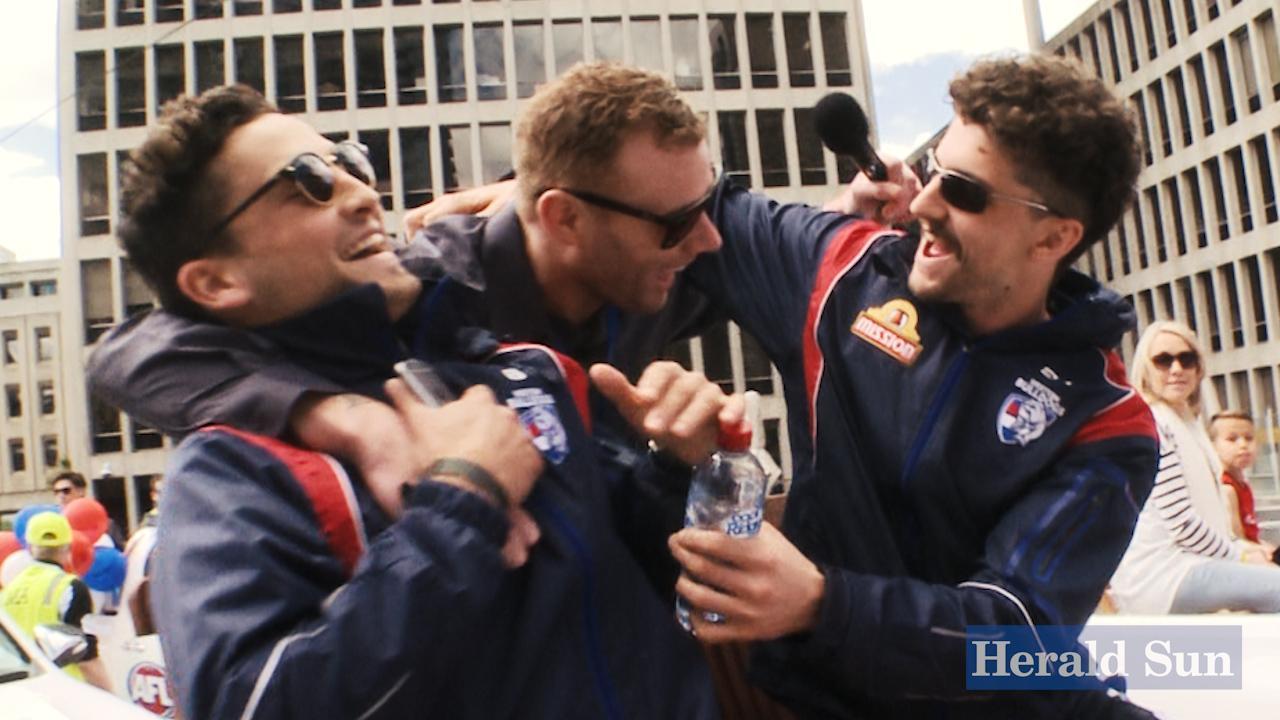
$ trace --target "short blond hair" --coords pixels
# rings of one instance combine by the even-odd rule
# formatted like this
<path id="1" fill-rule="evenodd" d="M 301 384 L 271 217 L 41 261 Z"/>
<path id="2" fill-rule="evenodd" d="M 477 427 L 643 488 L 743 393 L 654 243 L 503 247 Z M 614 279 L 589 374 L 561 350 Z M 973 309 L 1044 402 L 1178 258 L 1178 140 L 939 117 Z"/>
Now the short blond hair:
<path id="1" fill-rule="evenodd" d="M 1151 380 L 1156 371 L 1150 357 L 1152 344 L 1157 336 L 1162 333 L 1169 333 L 1183 340 L 1198 357 L 1198 379 L 1194 390 L 1188 398 L 1188 405 L 1196 416 L 1200 415 L 1202 408 L 1201 386 L 1208 373 L 1207 359 L 1202 346 L 1195 334 L 1186 324 L 1174 321 L 1156 321 L 1146 328 L 1136 346 L 1130 372 L 1130 382 L 1148 403 L 1164 402 L 1155 395 Z"/>
<path id="2" fill-rule="evenodd" d="M 1217 412 L 1213 415 L 1209 422 L 1209 435 L 1211 439 L 1216 439 L 1217 433 L 1216 423 L 1221 420 L 1241 420 L 1253 425 L 1255 420 L 1250 413 L 1242 410 L 1228 409 Z"/>
<path id="3" fill-rule="evenodd" d="M 609 175 L 613 159 L 626 136 L 637 130 L 651 131 L 659 147 L 695 145 L 706 138 L 704 121 L 688 106 L 671 80 L 655 72 L 611 63 L 579 63 L 555 80 L 537 90 L 516 126 L 516 168 L 521 208 L 527 211 L 540 193 L 552 187 L 594 188 Z"/>

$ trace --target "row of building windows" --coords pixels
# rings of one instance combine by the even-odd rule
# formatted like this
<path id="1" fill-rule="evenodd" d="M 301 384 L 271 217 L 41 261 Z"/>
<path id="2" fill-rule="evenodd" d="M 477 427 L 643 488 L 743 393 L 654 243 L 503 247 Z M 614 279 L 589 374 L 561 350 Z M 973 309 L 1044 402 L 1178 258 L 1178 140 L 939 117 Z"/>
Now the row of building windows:
<path id="1" fill-rule="evenodd" d="M 56 396 L 53 380 L 39 381 L 37 386 L 40 404 L 39 415 L 44 416 L 50 416 L 56 414 Z M 21 386 L 16 384 L 6 384 L 5 389 L 5 408 L 6 418 L 15 419 L 23 417 L 23 408 Z"/>
<path id="2" fill-rule="evenodd" d="M 89 402 L 90 449 L 92 454 L 116 453 L 125 451 L 124 442 L 126 434 L 123 430 L 122 413 L 96 396 L 91 394 Z M 158 431 L 140 423 L 128 416 L 123 416 L 128 421 L 130 442 L 128 452 L 162 448 L 164 442 L 163 435 Z"/>
<path id="3" fill-rule="evenodd" d="M 1162 317 L 1176 317 L 1201 332 L 1210 350 L 1236 349 L 1271 340 L 1268 328 L 1268 305 L 1273 308 L 1280 307 L 1280 249 L 1272 249 L 1260 256 L 1249 256 L 1137 292 L 1132 299 L 1142 323 L 1148 323 Z M 1273 303 L 1266 302 L 1269 295 Z"/>
<path id="4" fill-rule="evenodd" d="M 80 272 L 82 299 L 82 316 L 84 320 L 84 345 L 92 344 L 119 321 L 115 309 L 115 287 L 121 288 L 121 304 L 126 318 L 155 307 L 154 296 L 140 275 L 134 270 L 126 258 L 120 258 L 118 271 L 120 276 L 118 285 L 112 282 L 112 260 L 107 257 L 80 261 Z"/>
<path id="5" fill-rule="evenodd" d="M 1105 240 L 1091 248 L 1082 265 L 1097 278 L 1125 286 L 1141 327 L 1163 318 L 1181 320 L 1195 330 L 1211 354 L 1209 381 L 1221 405 L 1251 411 L 1261 422 L 1278 407 L 1275 358 L 1253 349 L 1274 342 L 1268 323 L 1280 314 L 1280 251 L 1273 239 L 1278 218 L 1275 182 L 1280 141 L 1280 127 L 1272 128 L 1275 104 L 1280 100 L 1280 52 L 1274 20 L 1274 3 L 1254 3 L 1228 14 L 1241 0 L 1124 0 L 1114 2 L 1074 36 L 1062 40 L 1054 52 L 1073 55 L 1128 94 L 1144 143 L 1146 169 L 1133 207 Z M 1131 355 L 1136 334 L 1125 339 L 1125 350 Z M 1143 68 L 1158 59 L 1161 75 Z M 1249 235 L 1247 244 L 1223 243 Z"/>
<path id="6" fill-rule="evenodd" d="M 1210 381 L 1223 408 L 1239 409 L 1252 414 L 1260 425 L 1267 421 L 1274 423 L 1278 399 L 1276 393 L 1276 376 L 1280 368 L 1272 365 L 1245 370 L 1211 375 Z"/>
<path id="7" fill-rule="evenodd" d="M 26 297 L 40 297 L 57 295 L 57 280 L 53 278 L 47 278 L 25 282 L 0 282 L 0 300 L 20 299 Z"/>
<path id="8" fill-rule="evenodd" d="M 217 19 L 226 16 L 242 17 L 263 15 L 267 10 L 274 14 L 290 14 L 303 12 L 304 0 L 191 0 L 191 17 L 196 20 Z M 145 23 L 147 0 L 76 0 L 77 11 L 76 24 L 77 30 L 92 30 L 106 27 L 109 6 L 113 8 L 114 25 L 120 27 L 139 25 Z M 152 23 L 182 22 L 187 17 L 186 0 L 152 0 Z M 413 6 L 429 4 L 458 4 L 461 0 L 385 0 L 387 6 Z M 313 11 L 343 10 L 343 0 L 310 0 L 307 4 Z M 384 0 L 350 0 L 348 6 L 354 9 L 380 7 L 384 4 Z M 472 0 L 476 2 L 493 2 L 497 0 Z"/>
<path id="9" fill-rule="evenodd" d="M 1273 14 L 1267 11 L 1254 20 L 1252 36 L 1246 24 L 1230 34 L 1229 40 L 1214 43 L 1203 53 L 1190 56 L 1185 63 L 1133 93 L 1130 100 L 1137 114 L 1144 147 L 1146 165 L 1152 165 L 1157 157 L 1164 158 L 1213 135 L 1217 128 L 1233 125 L 1239 117 L 1259 112 L 1264 104 L 1264 92 L 1260 84 L 1252 37 L 1259 37 L 1261 61 L 1265 66 L 1270 87 L 1265 90 L 1265 103 L 1280 100 L 1280 53 Z"/>
<path id="10" fill-rule="evenodd" d="M 710 85 L 716 89 L 743 88 L 743 64 L 751 88 L 777 88 L 781 73 L 790 87 L 816 87 L 812 33 L 816 21 L 827 86 L 852 86 L 845 13 L 751 13 L 722 15 L 625 18 L 604 18 L 525 21 L 361 29 L 280 36 L 232 38 L 230 56 L 222 38 L 191 43 L 192 73 L 187 73 L 187 46 L 179 43 L 152 46 L 153 113 L 166 101 L 193 88 L 196 93 L 227 82 L 228 77 L 272 96 L 283 112 L 346 110 L 351 105 L 348 89 L 354 87 L 354 107 L 387 107 L 389 100 L 388 78 L 395 78 L 395 104 L 414 105 L 428 102 L 428 58 L 434 66 L 436 102 L 465 102 L 472 96 L 481 101 L 508 99 L 513 82 L 515 98 L 529 97 L 539 85 L 583 59 L 616 60 L 671 73 L 681 90 L 701 90 L 704 86 L 704 65 L 711 70 Z M 108 126 L 107 76 L 115 74 L 115 127 L 143 126 L 147 121 L 146 47 L 115 48 L 110 71 L 105 50 L 76 53 L 77 128 L 81 131 L 103 130 Z M 779 17 L 785 51 L 781 65 L 775 46 L 775 24 Z M 698 48 L 700 33 L 708 38 L 709 63 L 703 63 Z M 308 109 L 308 55 L 310 60 L 313 107 Z M 671 47 L 671 60 L 664 59 L 663 24 Z M 514 73 L 508 73 L 507 56 L 514 57 Z M 273 69 L 269 94 L 266 67 Z M 743 34 L 748 40 L 743 48 L 736 39 Z M 466 62 L 469 48 L 475 62 Z M 472 42 L 464 42 L 469 27 Z"/>
<path id="11" fill-rule="evenodd" d="M 443 192 L 494 181 L 512 170 L 512 128 L 508 122 L 496 122 L 420 127 L 358 130 L 355 138 L 367 146 L 378 179 L 377 186 L 385 209 L 416 207 L 431 200 L 437 187 Z M 821 142 L 815 131 L 811 108 L 794 108 L 790 114 L 781 109 L 764 109 L 753 111 L 720 111 L 715 114 L 724 174 L 746 188 L 753 185 L 748 146 L 753 135 L 758 150 L 760 181 L 765 187 L 789 186 L 797 179 L 802 186 L 826 186 L 829 177 Z M 108 165 L 108 153 L 77 155 L 80 231 L 83 236 L 108 234 L 111 230 Z M 837 158 L 837 178 L 841 183 L 851 180 L 856 169 L 846 157 Z M 125 301 L 126 307 L 139 306 L 132 311 L 149 307 L 150 293 L 139 293 Z M 122 179 L 121 167 L 127 152 L 115 153 L 115 178 Z M 351 137 L 349 133 L 341 131 L 325 134 L 334 142 Z M 796 164 L 792 169 L 787 147 L 796 147 Z M 438 148 L 440 166 L 432 165 L 432 147 Z M 102 269 L 92 272 L 109 274 L 104 260 L 96 261 Z M 787 142 L 788 133 L 796 138 L 794 146 Z M 398 167 L 393 170 L 392 158 L 399 158 Z"/>
<path id="12" fill-rule="evenodd" d="M 7 443 L 8 449 L 8 469 L 10 473 L 18 473 L 27 470 L 26 444 L 23 438 L 10 438 Z M 45 435 L 40 438 L 41 453 L 44 468 L 49 469 L 58 467 L 60 462 L 59 447 L 59 438 L 55 435 Z M 26 488 L 4 487 L 3 490 L 12 491 L 24 489 L 33 489 L 30 485 Z"/>
<path id="13" fill-rule="evenodd" d="M 1120 0 L 1058 49 L 1058 54 L 1069 53 L 1091 65 L 1100 76 L 1119 84 L 1129 73 L 1137 72 L 1144 63 L 1153 61 L 1176 46 L 1180 39 L 1190 38 L 1197 30 L 1220 17 L 1228 0 Z M 1242 0 L 1230 0 L 1230 6 L 1239 5 Z"/>
<path id="14" fill-rule="evenodd" d="M 18 331 L 14 329 L 7 329 L 0 332 L 0 342 L 2 357 L 2 361 L 5 366 L 16 364 L 23 355 Z M 56 357 L 56 344 L 50 327 L 36 327 L 34 331 L 34 346 L 36 350 L 36 360 L 40 362 L 51 361 Z"/>
<path id="15" fill-rule="evenodd" d="M 1136 201 L 1125 218 L 1107 238 L 1090 251 L 1088 268 L 1096 277 L 1110 281 L 1210 246 L 1211 241 L 1221 241 L 1253 231 L 1256 225 L 1273 225 L 1280 217 L 1277 206 L 1273 159 L 1280 147 L 1280 127 L 1270 133 L 1256 136 L 1245 143 L 1190 167 L 1140 191 Z"/>
<path id="16" fill-rule="evenodd" d="M 191 16 L 196 20 L 224 18 L 224 9 L 229 6 L 232 16 L 242 17 L 263 15 L 268 7 L 273 14 L 293 14 L 304 10 L 302 0 L 229 0 L 192 0 Z M 76 26 L 79 31 L 106 28 L 109 0 L 77 0 Z M 124 27 L 143 24 L 146 19 L 146 0 L 115 0 L 113 17 L 115 26 Z M 182 22 L 185 17 L 185 0 L 152 0 L 152 22 L 157 23 Z M 408 6 L 428 4 L 459 4 L 459 0 L 386 0 L 388 6 Z M 310 8 L 315 11 L 338 10 L 343 9 L 343 0 L 310 0 Z M 381 7 L 385 0 L 350 0 L 350 8 L 355 9 Z M 497 0 L 472 0 L 476 2 L 493 2 Z"/>

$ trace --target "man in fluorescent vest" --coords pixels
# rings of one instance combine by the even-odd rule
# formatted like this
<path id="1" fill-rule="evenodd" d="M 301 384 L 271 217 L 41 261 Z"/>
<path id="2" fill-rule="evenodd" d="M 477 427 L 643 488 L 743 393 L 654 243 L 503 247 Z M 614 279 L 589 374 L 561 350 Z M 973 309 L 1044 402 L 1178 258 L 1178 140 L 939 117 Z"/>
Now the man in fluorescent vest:
<path id="1" fill-rule="evenodd" d="M 35 561 L 0 591 L 0 605 L 28 634 L 32 634 L 37 625 L 63 623 L 80 628 L 82 618 L 93 610 L 89 589 L 78 577 L 64 569 L 71 561 L 72 530 L 67 520 L 59 513 L 45 512 L 32 516 L 25 533 L 29 551 Z M 87 635 L 90 645 L 89 654 L 81 663 L 69 665 L 63 668 L 68 674 L 110 691 L 106 672 L 97 656 L 96 639 Z"/>

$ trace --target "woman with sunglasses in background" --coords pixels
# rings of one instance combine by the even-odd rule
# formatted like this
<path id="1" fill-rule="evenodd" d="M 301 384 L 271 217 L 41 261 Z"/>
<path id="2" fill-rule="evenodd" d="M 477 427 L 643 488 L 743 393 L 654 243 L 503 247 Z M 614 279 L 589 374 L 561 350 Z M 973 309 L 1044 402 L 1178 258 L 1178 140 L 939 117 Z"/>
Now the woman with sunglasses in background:
<path id="1" fill-rule="evenodd" d="M 1111 582 L 1111 593 L 1119 612 L 1163 614 L 1215 612 L 1222 609 L 1280 613 L 1280 568 L 1270 564 L 1266 552 L 1256 544 L 1233 537 L 1220 485 L 1221 465 L 1202 423 L 1201 383 L 1206 373 L 1205 356 L 1192 330 L 1181 323 L 1164 321 L 1150 324 L 1137 344 L 1131 368 L 1131 383 L 1150 405 L 1160 434 L 1161 456 L 1153 490 L 1139 517 L 1132 541 Z"/>

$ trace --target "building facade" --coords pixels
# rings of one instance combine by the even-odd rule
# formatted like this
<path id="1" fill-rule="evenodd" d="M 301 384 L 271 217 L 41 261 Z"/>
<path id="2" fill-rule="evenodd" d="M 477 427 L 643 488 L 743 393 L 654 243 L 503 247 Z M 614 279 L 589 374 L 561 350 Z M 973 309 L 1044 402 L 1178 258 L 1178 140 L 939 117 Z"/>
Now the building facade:
<path id="1" fill-rule="evenodd" d="M 29 503 L 52 501 L 46 482 L 51 471 L 62 467 L 66 454 L 69 421 L 75 416 L 64 402 L 67 373 L 59 346 L 61 331 L 58 279 L 60 268 L 58 259 L 32 262 L 0 261 L 0 383 L 4 388 L 3 419 L 0 424 L 0 513 L 16 510 Z"/>
<path id="2" fill-rule="evenodd" d="M 1276 420 L 1280 343 L 1280 220 L 1276 198 L 1276 178 L 1280 176 L 1280 54 L 1276 26 L 1280 0 L 1102 0 L 1045 44 L 1045 51 L 1078 58 L 1131 101 L 1144 139 L 1145 157 L 1136 202 L 1117 229 L 1080 261 L 1084 269 L 1127 296 L 1138 312 L 1139 329 L 1158 319 L 1177 319 L 1194 328 L 1209 352 L 1210 412 L 1224 406 L 1251 411 L 1266 428 L 1272 451 L 1257 464 L 1259 474 L 1276 483 Z M 1137 336 L 1127 337 L 1124 345 L 1125 357 L 1130 358 Z"/>
<path id="3" fill-rule="evenodd" d="M 60 109 L 64 237 L 63 345 L 80 368 L 103 332 L 154 301 L 115 243 L 120 160 L 142 139 L 165 99 L 234 81 L 256 87 L 284 111 L 298 114 L 331 138 L 355 138 L 369 146 L 390 228 L 398 226 L 401 213 L 450 190 L 497 179 L 511 168 L 512 121 L 537 86 L 581 60 L 616 60 L 668 73 L 707 121 L 712 148 L 718 148 L 724 174 L 783 200 L 825 201 L 853 169 L 821 148 L 809 110 L 829 90 L 849 91 L 872 113 L 869 69 L 858 0 L 321 0 L 64 0 L 60 18 L 60 95 L 77 98 Z M 164 468 L 165 438 L 86 395 L 82 373 L 66 384 L 68 407 L 87 409 L 74 417 L 67 452 L 73 465 L 94 477 L 95 493 L 125 525 L 147 510 L 147 482 Z M 762 433 L 775 456 L 790 464 L 779 379 L 755 344 L 730 325 L 672 351 L 732 390 L 761 390 Z"/>

